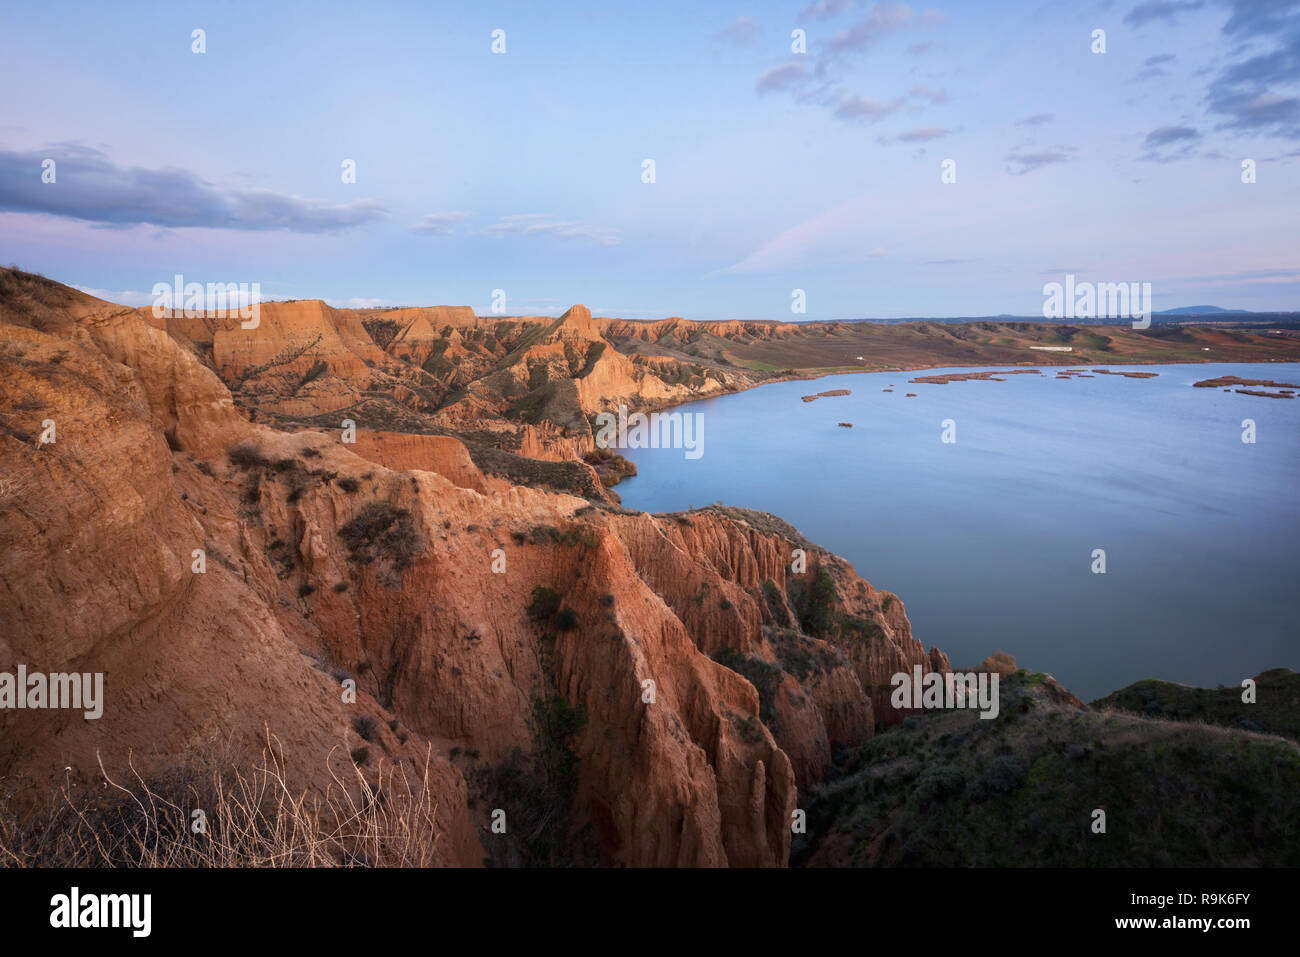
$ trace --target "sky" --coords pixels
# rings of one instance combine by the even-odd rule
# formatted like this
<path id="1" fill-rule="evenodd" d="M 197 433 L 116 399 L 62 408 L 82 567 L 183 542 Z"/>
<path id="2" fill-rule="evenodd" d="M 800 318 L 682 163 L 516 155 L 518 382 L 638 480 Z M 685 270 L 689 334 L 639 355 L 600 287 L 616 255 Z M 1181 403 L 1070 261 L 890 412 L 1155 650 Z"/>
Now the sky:
<path id="1" fill-rule="evenodd" d="M 609 317 L 790 320 L 1041 314 L 1046 282 L 1151 282 L 1155 310 L 1201 304 L 1256 310 L 1300 310 L 1300 0 L 865 3 L 848 0 L 770 2 L 512 3 L 219 3 L 7 4 L 0 8 L 0 259 L 122 303 L 144 306 L 160 281 L 259 283 L 262 299 L 321 298 L 337 306 L 462 304 L 488 315 L 496 295 L 508 314 L 558 314 L 578 301 Z"/>

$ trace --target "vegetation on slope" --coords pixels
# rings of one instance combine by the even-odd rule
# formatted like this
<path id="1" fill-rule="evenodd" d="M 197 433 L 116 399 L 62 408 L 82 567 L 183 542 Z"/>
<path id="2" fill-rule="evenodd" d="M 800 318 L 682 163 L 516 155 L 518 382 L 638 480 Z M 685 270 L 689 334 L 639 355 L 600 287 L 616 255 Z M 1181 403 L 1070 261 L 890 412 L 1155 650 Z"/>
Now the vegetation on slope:
<path id="1" fill-rule="evenodd" d="M 1124 712 L 1072 708 L 1054 702 L 1045 684 L 1021 672 L 1002 678 L 1000 715 L 987 721 L 971 710 L 933 711 L 911 718 L 862 747 L 839 755 L 830 776 L 807 797 L 808 831 L 792 848 L 792 863 L 811 865 L 894 866 L 1300 866 L 1300 749 L 1293 741 L 1205 724 L 1144 717 Z M 1105 811 L 1105 833 L 1094 833 L 1095 810 Z"/>
<path id="2" fill-rule="evenodd" d="M 1300 740 L 1300 673 L 1284 668 L 1266 671 L 1255 677 L 1256 699 L 1254 703 L 1242 702 L 1243 689 L 1239 686 L 1209 689 L 1150 679 L 1138 682 L 1094 702 L 1094 707 L 1121 710 L 1172 720 L 1198 722 L 1262 733 L 1274 734 Z"/>

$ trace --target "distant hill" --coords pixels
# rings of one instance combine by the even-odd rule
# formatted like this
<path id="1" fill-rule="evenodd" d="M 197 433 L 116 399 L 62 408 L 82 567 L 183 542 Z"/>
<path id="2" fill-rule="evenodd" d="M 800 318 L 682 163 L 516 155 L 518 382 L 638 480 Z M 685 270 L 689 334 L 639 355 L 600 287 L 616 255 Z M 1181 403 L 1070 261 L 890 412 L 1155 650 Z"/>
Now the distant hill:
<path id="1" fill-rule="evenodd" d="M 1212 314 L 1229 315 L 1250 315 L 1255 314 L 1250 311 L 1238 309 L 1228 309 L 1211 305 L 1196 305 L 1156 311 L 1154 315 L 1208 315 Z"/>
<path id="2" fill-rule="evenodd" d="M 1048 319 L 1039 314 L 1031 315 L 1004 314 L 980 316 L 927 317 L 917 316 L 886 318 L 836 320 L 844 322 L 866 322 L 882 324 L 900 324 L 922 322 L 950 324 L 960 324 L 976 322 L 1025 322 L 1070 324 L 1084 322 L 1100 325 L 1127 325 L 1132 321 L 1128 318 L 1111 318 L 1103 317 L 1087 320 L 1074 318 Z M 1293 319 L 1300 314 L 1296 312 L 1261 312 L 1208 305 L 1193 305 L 1169 309 L 1153 311 L 1152 316 L 1177 318 L 1196 317 L 1214 317 L 1222 319 L 1236 317 L 1259 317 L 1259 321 L 1273 321 L 1274 316 Z"/>

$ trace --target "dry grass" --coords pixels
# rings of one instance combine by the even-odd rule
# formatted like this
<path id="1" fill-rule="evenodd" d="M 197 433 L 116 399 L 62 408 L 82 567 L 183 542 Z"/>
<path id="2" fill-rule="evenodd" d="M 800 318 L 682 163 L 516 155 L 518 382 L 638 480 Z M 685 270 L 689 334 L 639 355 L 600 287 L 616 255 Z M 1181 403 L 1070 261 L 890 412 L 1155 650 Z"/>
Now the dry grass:
<path id="1" fill-rule="evenodd" d="M 4 508 L 11 501 L 24 497 L 30 486 L 25 476 L 15 475 L 0 476 L 0 508 Z"/>
<path id="2" fill-rule="evenodd" d="M 25 272 L 11 265 L 0 269 L 0 321 L 7 322 L 49 333 L 68 327 L 72 324 L 65 311 L 68 304 L 78 298 L 89 299 L 78 292 L 36 273 Z"/>
<path id="3" fill-rule="evenodd" d="M 261 758 L 251 769 L 180 766 L 147 778 L 131 763 L 127 780 L 115 781 L 99 762 L 104 785 L 97 794 L 76 798 L 62 787 L 45 812 L 22 821 L 8 814 L 0 815 L 0 867 L 211 867 L 421 867 L 434 865 L 438 836 L 430 784 L 430 751 L 421 770 L 411 776 L 401 765 L 380 765 L 372 777 L 348 761 L 343 777 L 330 768 L 331 783 L 324 795 L 296 792 L 289 786 L 278 741 L 269 734 Z M 196 833 L 197 809 L 203 812 L 206 826 Z"/>

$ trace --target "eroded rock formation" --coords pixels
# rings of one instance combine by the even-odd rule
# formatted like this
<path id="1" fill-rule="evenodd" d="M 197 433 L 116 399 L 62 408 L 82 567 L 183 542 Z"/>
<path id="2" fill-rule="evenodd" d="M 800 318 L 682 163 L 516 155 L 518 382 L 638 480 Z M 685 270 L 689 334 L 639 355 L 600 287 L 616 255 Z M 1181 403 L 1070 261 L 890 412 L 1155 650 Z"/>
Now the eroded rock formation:
<path id="1" fill-rule="evenodd" d="M 37 803 L 56 786 L 98 788 L 100 769 L 165 768 L 218 740 L 231 762 L 248 759 L 274 734 L 296 787 L 324 789 L 341 766 L 423 762 L 431 751 L 441 864 L 474 866 L 487 858 L 542 863 L 519 834 L 506 854 L 487 825 L 493 807 L 525 820 L 527 793 L 501 791 L 502 769 L 574 768 L 572 780 L 540 797 L 566 805 L 540 817 L 570 860 L 619 865 L 784 865 L 800 791 L 821 777 L 835 748 L 869 741 L 877 722 L 889 723 L 888 675 L 914 666 L 946 670 L 946 657 L 914 640 L 901 603 L 770 515 L 720 507 L 664 517 L 623 511 L 598 494 L 579 496 L 483 473 L 460 438 L 360 428 L 353 443 L 325 421 L 270 425 L 267 418 L 336 414 L 376 369 L 398 381 L 427 346 L 438 323 L 465 337 L 489 329 L 464 312 L 402 311 L 379 343 L 363 318 L 313 302 L 263 306 L 260 329 L 250 333 L 204 319 L 154 319 L 28 275 L 4 270 L 0 305 L 0 670 L 104 672 L 106 701 L 99 721 L 68 711 L 0 711 L 0 774 L 20 800 Z M 574 387 L 579 403 L 680 398 L 625 354 L 600 349 L 600 324 L 578 306 L 501 368 L 510 375 L 546 362 L 548 381 Z M 557 445 L 554 417 L 525 431 L 521 459 Z M 374 717 L 366 756 L 358 759 L 357 715 Z M 550 731 L 549 708 L 568 709 L 562 737 Z M 344 703 L 339 676 L 357 681 L 357 703 Z M 45 422 L 55 424 L 55 442 L 41 442 Z"/>

